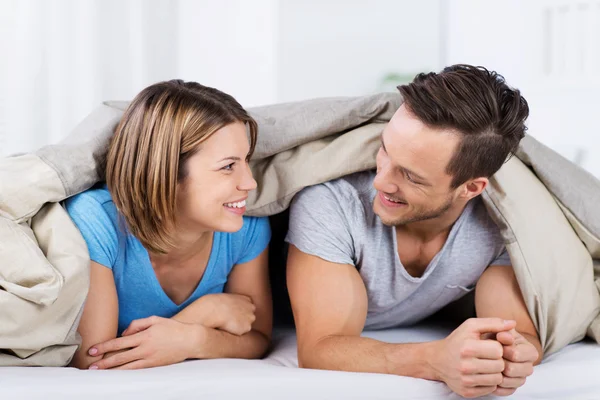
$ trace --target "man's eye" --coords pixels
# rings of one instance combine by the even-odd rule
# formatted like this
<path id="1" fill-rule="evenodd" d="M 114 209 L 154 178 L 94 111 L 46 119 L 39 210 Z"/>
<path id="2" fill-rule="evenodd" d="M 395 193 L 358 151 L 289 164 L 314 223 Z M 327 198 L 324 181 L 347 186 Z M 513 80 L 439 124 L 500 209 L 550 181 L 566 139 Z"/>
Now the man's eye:
<path id="1" fill-rule="evenodd" d="M 412 183 L 419 184 L 418 182 L 414 180 L 412 176 L 408 173 L 406 173 L 406 176 L 407 180 L 411 182 Z"/>

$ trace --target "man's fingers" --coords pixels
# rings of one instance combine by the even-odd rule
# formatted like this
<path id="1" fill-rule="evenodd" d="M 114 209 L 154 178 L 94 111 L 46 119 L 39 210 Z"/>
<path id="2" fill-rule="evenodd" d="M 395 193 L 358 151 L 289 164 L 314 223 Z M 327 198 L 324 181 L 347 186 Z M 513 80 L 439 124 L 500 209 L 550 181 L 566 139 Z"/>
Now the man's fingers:
<path id="1" fill-rule="evenodd" d="M 515 363 L 505 360 L 505 365 L 503 373 L 505 377 L 516 378 L 522 378 L 530 376 L 533 374 L 533 365 L 531 362 L 523 363 Z"/>
<path id="2" fill-rule="evenodd" d="M 471 318 L 464 323 L 469 330 L 480 335 L 484 333 L 497 333 L 505 331 L 509 331 L 515 327 L 517 323 L 513 320 L 505 320 L 498 318 Z"/>
<path id="3" fill-rule="evenodd" d="M 539 355 L 537 350 L 534 346 L 529 343 L 525 343 L 517 345 L 503 347 L 503 358 L 509 361 L 517 363 L 533 362 L 537 359 Z"/>
<path id="4" fill-rule="evenodd" d="M 505 361 L 502 359 L 481 359 L 475 358 L 464 362 L 460 369 L 461 373 L 469 375 L 476 374 L 491 374 L 502 373 L 505 368 Z"/>
<path id="5" fill-rule="evenodd" d="M 516 378 L 504 377 L 503 381 L 502 382 L 499 386 L 499 388 L 514 389 L 516 389 L 524 385 L 526 378 Z"/>
<path id="6" fill-rule="evenodd" d="M 461 351 L 461 356 L 467 358 L 471 358 L 486 359 L 491 360 L 502 359 L 503 355 L 503 350 L 502 345 L 498 342 L 494 340 L 466 340 Z"/>
<path id="7" fill-rule="evenodd" d="M 475 398 L 487 395 L 497 390 L 497 386 L 492 386 L 490 387 L 470 387 L 466 388 L 458 394 L 466 398 Z"/>
<path id="8" fill-rule="evenodd" d="M 121 366 L 135 361 L 141 359 L 141 353 L 138 347 L 130 350 L 112 355 L 106 358 L 94 363 L 90 367 L 90 369 L 109 369 Z"/>
<path id="9" fill-rule="evenodd" d="M 95 345 L 89 349 L 88 353 L 92 356 L 99 356 L 108 353 L 112 352 L 126 349 L 136 347 L 140 344 L 141 340 L 138 335 L 134 335 L 112 339 L 108 341 Z"/>
<path id="10" fill-rule="evenodd" d="M 496 336 L 496 340 L 505 346 L 510 346 L 514 344 L 515 342 L 515 338 L 513 333 L 509 331 L 502 331 L 504 332 L 497 333 Z"/>
<path id="11" fill-rule="evenodd" d="M 516 389 L 511 389 L 499 387 L 493 392 L 493 395 L 498 396 L 509 396 L 515 393 Z"/>
<path id="12" fill-rule="evenodd" d="M 464 387 L 493 387 L 497 386 L 502 383 L 504 378 L 500 372 L 495 374 L 485 374 L 465 375 L 461 377 L 462 382 L 461 382 Z"/>

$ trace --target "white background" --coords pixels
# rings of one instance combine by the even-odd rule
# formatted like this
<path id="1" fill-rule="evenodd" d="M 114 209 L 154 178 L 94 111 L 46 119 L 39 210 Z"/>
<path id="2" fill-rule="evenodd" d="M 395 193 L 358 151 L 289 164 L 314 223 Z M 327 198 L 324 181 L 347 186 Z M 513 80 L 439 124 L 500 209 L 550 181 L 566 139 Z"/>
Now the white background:
<path id="1" fill-rule="evenodd" d="M 128 100 L 151 82 L 176 78 L 198 81 L 230 93 L 246 107 L 325 96 L 362 95 L 395 88 L 396 81 L 383 81 L 390 74 L 400 74 L 401 79 L 458 62 L 482 65 L 502 73 L 510 84 L 521 89 L 531 105 L 530 133 L 600 177 L 600 137 L 596 115 L 600 110 L 596 93 L 600 86 L 600 0 L 370 0 L 220 0 L 0 0 L 0 155 L 28 151 L 59 140 L 103 100 Z"/>

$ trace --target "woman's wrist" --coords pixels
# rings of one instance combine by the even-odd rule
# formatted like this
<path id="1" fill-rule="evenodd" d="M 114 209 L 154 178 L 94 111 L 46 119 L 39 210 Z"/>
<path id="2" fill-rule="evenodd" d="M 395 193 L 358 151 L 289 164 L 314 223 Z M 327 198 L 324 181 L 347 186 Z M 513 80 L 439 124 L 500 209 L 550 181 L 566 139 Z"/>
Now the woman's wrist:
<path id="1" fill-rule="evenodd" d="M 189 358 L 198 359 L 202 359 L 207 358 L 206 351 L 210 328 L 207 327 L 201 324 L 189 324 L 191 339 L 187 342 L 191 344 L 190 354 Z"/>

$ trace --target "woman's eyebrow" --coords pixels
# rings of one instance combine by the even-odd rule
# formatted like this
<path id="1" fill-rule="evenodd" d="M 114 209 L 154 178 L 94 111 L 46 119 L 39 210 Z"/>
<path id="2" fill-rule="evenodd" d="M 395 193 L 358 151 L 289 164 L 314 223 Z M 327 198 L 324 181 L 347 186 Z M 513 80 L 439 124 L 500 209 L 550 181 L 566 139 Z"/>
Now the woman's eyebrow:
<path id="1" fill-rule="evenodd" d="M 241 159 L 241 158 L 234 156 L 228 156 L 230 157 L 226 157 L 220 160 L 219 161 L 219 162 L 226 161 L 240 161 Z"/>

